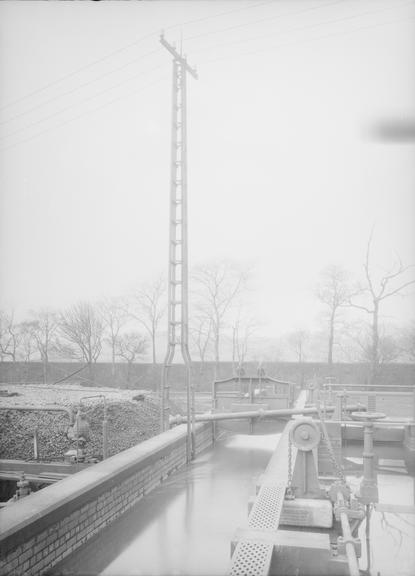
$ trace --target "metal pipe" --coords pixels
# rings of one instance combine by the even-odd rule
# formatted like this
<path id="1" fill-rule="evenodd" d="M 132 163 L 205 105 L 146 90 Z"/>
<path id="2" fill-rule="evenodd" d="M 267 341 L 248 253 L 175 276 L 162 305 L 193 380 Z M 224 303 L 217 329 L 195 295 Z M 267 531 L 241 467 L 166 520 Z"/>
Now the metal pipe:
<path id="1" fill-rule="evenodd" d="M 201 414 L 195 415 L 195 422 L 205 422 L 225 420 L 235 420 L 249 418 L 262 418 L 266 417 L 271 418 L 286 417 L 284 416 L 311 414 L 317 414 L 318 412 L 317 408 L 309 407 L 308 408 L 292 409 L 285 409 L 265 410 L 261 409 L 253 411 L 217 413 L 209 414 Z M 179 415 L 170 418 L 170 424 L 177 424 L 186 423 L 188 419 L 184 416 Z M 329 406 L 325 408 L 327 412 L 334 412 L 334 406 Z"/>
<path id="2" fill-rule="evenodd" d="M 103 398 L 104 407 L 104 411 L 102 424 L 103 440 L 103 459 L 107 458 L 108 447 L 107 414 L 107 409 L 106 398 L 104 394 L 100 394 L 96 395 L 85 396 L 80 398 L 80 406 L 82 405 L 82 401 L 86 399 L 95 398 Z"/>
<path id="3" fill-rule="evenodd" d="M 33 441 L 34 455 L 34 459 L 37 460 L 38 460 L 39 456 L 38 445 L 38 427 L 36 427 L 34 431 Z"/>
<path id="4" fill-rule="evenodd" d="M 368 389 L 372 389 L 376 390 L 384 388 L 394 388 L 392 389 L 401 388 L 409 389 L 411 392 L 415 387 L 412 385 L 393 385 L 395 384 L 388 385 L 366 384 L 337 384 L 333 383 L 329 385 L 330 384 L 323 383 L 321 388 L 327 388 L 331 387 L 336 388 L 340 388 L 343 390 L 348 391 L 348 388 L 361 388 Z"/>
<path id="5" fill-rule="evenodd" d="M 403 392 L 383 391 L 375 391 L 371 390 L 371 391 L 364 390 L 358 391 L 360 390 L 349 390 L 345 392 L 338 392 L 335 394 L 340 395 L 353 396 L 389 396 L 408 397 L 412 397 L 413 393 L 412 391 Z"/>
<path id="6" fill-rule="evenodd" d="M 359 576 L 359 566 L 355 548 L 347 514 L 346 515 L 345 508 L 345 503 L 344 499 L 343 494 L 339 491 L 337 495 L 337 501 L 339 508 L 339 512 L 346 554 L 348 562 L 350 576 Z"/>
<path id="7" fill-rule="evenodd" d="M 306 408 L 296 409 L 290 408 L 282 409 L 266 410 L 260 409 L 252 411 L 238 412 L 222 412 L 206 414 L 199 414 L 195 415 L 195 422 L 204 422 L 226 420 L 235 420 L 249 418 L 261 418 L 266 417 L 275 418 L 295 415 L 314 414 L 318 414 L 318 409 L 314 407 L 308 407 Z M 170 425 L 175 424 L 180 424 L 188 422 L 186 416 L 177 415 L 175 416 L 171 416 L 169 421 Z M 355 411 L 362 407 L 359 405 L 351 405 L 346 407 L 346 411 Z M 335 411 L 335 406 L 326 406 L 325 412 L 332 413 Z"/>
<path id="8" fill-rule="evenodd" d="M 386 428 L 396 426 L 403 426 L 411 424 L 410 418 L 404 420 L 393 419 L 374 422 L 374 428 L 382 427 Z M 362 423 L 354 420 L 332 420 L 337 422 L 335 423 L 339 423 L 342 425 L 347 426 L 351 426 L 356 427 L 356 425 L 362 428 Z"/>

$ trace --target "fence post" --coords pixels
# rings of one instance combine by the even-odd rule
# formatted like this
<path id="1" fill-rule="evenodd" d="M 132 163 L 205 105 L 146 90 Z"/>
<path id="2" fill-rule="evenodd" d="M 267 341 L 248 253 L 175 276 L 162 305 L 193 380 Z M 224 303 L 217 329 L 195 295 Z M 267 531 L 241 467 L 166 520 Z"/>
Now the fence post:
<path id="1" fill-rule="evenodd" d="M 33 441 L 34 455 L 34 459 L 37 460 L 38 460 L 39 456 L 38 447 L 38 428 L 37 426 L 34 430 Z"/>

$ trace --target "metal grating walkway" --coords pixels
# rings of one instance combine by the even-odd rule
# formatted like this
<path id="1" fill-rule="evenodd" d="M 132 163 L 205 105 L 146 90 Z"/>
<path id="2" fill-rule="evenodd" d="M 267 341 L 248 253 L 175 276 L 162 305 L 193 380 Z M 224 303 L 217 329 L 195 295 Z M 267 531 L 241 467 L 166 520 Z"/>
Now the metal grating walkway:
<path id="1" fill-rule="evenodd" d="M 229 576 L 269 576 L 274 547 L 274 543 L 264 540 L 264 532 L 276 533 L 278 529 L 287 485 L 288 440 L 289 429 L 287 425 L 283 434 L 262 478 L 261 485 L 257 496 L 248 518 L 248 526 L 252 537 L 240 540 L 235 547 Z M 303 407 L 306 399 L 304 390 L 297 399 L 296 407 Z M 293 460 L 296 456 L 296 448 Z"/>
<path id="2" fill-rule="evenodd" d="M 272 557 L 274 545 L 247 540 L 238 543 L 235 549 L 232 561 L 230 576 L 268 576 Z"/>

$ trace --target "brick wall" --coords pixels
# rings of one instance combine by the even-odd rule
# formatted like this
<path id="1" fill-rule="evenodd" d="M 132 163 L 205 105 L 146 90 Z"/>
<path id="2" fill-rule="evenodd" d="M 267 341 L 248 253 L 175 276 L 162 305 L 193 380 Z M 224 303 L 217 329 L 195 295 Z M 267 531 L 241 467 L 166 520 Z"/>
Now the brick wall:
<path id="1" fill-rule="evenodd" d="M 322 382 L 326 376 L 334 376 L 339 383 L 349 384 L 354 383 L 364 384 L 368 382 L 369 368 L 367 364 L 355 363 L 334 364 L 331 369 L 326 363 L 308 362 L 300 364 L 293 362 L 265 362 L 264 367 L 269 376 L 302 384 L 315 378 Z M 114 376 L 110 363 L 99 362 L 93 366 L 94 381 L 96 386 L 112 386 L 124 388 L 157 390 L 160 384 L 162 366 L 143 363 L 132 364 L 128 379 L 125 364 L 116 363 Z M 0 362 L 0 383 L 43 382 L 43 370 L 41 362 Z M 377 383 L 391 385 L 397 384 L 413 385 L 415 378 L 415 363 L 409 364 L 390 363 L 382 366 Z M 208 361 L 204 364 L 194 361 L 192 365 L 192 379 L 197 391 L 211 391 L 215 368 L 214 363 Z M 51 362 L 49 366 L 48 381 L 53 383 L 83 366 L 75 362 Z M 169 380 L 172 390 L 184 390 L 185 369 L 182 364 L 173 364 L 169 372 Z M 66 381 L 90 385 L 88 370 L 84 370 Z M 221 362 L 219 378 L 233 376 L 233 366 L 231 362 Z M 247 375 L 256 375 L 258 364 L 254 362 L 246 362 L 245 371 Z"/>
<path id="2" fill-rule="evenodd" d="M 0 573 L 6 575 L 37 575 L 43 573 L 66 557 L 135 504 L 146 494 L 150 492 L 168 476 L 186 463 L 186 426 L 182 425 L 144 442 L 44 489 L 0 510 Z M 200 452 L 212 444 L 212 424 L 196 424 L 196 453 Z"/>

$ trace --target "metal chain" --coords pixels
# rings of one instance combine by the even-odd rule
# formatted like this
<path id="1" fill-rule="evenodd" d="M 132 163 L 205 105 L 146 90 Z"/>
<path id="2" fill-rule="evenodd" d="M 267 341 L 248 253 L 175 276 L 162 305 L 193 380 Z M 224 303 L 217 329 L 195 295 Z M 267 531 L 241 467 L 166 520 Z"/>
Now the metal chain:
<path id="1" fill-rule="evenodd" d="M 344 484 L 347 483 L 341 467 L 337 461 L 325 423 L 325 422 L 318 404 L 316 404 L 316 407 L 321 424 L 321 426 L 323 433 L 323 439 L 328 451 L 329 457 L 335 471 L 335 473 L 341 482 Z"/>
<path id="2" fill-rule="evenodd" d="M 293 489 L 292 488 L 292 477 L 293 473 L 292 468 L 292 445 L 291 434 L 289 430 L 288 439 L 288 478 L 286 491 L 285 496 L 285 498 L 291 500 L 295 499 L 295 494 Z"/>

